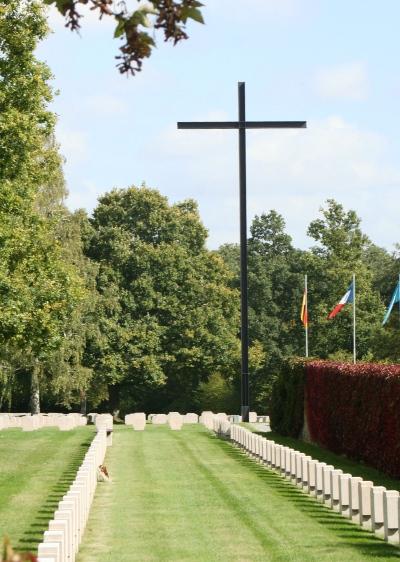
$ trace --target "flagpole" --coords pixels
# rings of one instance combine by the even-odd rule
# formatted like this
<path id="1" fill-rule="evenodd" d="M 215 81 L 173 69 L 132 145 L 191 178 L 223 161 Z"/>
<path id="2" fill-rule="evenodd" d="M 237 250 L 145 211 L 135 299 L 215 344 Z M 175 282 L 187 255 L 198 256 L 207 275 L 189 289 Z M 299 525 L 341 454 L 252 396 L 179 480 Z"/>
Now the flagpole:
<path id="1" fill-rule="evenodd" d="M 306 358 L 308 358 L 309 354 L 308 330 L 308 292 L 307 275 L 305 275 L 305 298 L 306 316 L 307 320 L 305 326 L 305 344 Z"/>
<path id="2" fill-rule="evenodd" d="M 353 363 L 356 364 L 356 356 L 357 358 L 356 351 L 356 287 L 355 274 L 353 274 Z"/>
<path id="3" fill-rule="evenodd" d="M 398 284 L 398 288 L 399 304 L 399 323 L 400 321 L 400 275 L 399 273 Z"/>

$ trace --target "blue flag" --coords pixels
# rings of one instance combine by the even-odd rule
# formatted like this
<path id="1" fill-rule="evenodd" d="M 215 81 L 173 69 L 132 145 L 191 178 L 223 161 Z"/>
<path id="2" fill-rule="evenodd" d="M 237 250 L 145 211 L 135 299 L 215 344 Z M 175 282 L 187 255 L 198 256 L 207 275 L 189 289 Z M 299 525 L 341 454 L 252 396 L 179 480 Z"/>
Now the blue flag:
<path id="1" fill-rule="evenodd" d="M 394 291 L 392 298 L 388 307 L 383 321 L 382 324 L 383 325 L 387 322 L 389 318 L 394 305 L 394 304 L 399 302 L 400 300 L 400 283 L 399 281 Z"/>

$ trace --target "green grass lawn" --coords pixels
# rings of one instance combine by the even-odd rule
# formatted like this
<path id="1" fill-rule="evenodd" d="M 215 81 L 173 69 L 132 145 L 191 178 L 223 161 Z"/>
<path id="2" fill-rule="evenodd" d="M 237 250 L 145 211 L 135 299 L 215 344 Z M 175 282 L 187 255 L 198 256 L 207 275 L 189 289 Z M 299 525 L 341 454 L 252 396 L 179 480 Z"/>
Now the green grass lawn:
<path id="1" fill-rule="evenodd" d="M 268 439 L 280 444 L 304 453 L 320 461 L 334 466 L 338 469 L 342 469 L 346 473 L 361 477 L 365 480 L 371 480 L 377 485 L 383 486 L 391 490 L 396 490 L 400 491 L 400 480 L 394 479 L 375 469 L 360 463 L 350 460 L 343 456 L 335 454 L 326 449 L 292 438 L 283 436 L 273 432 L 266 433 L 255 430 L 251 424 L 243 424 L 256 433 L 264 436 Z"/>
<path id="2" fill-rule="evenodd" d="M 9 536 L 15 548 L 22 551 L 35 551 L 62 496 L 68 489 L 94 435 L 93 427 L 83 427 L 67 432 L 61 432 L 55 428 L 47 428 L 32 432 L 23 432 L 19 429 L 9 429 L 0 431 L 0 543 L 5 533 Z"/>
<path id="3" fill-rule="evenodd" d="M 400 560 L 400 550 L 385 543 L 359 528 L 304 494 L 276 474 L 255 463 L 228 442 L 220 440 L 199 425 L 184 427 L 182 431 L 174 432 L 164 426 L 148 426 L 144 432 L 134 432 L 130 427 L 115 427 L 114 444 L 107 452 L 106 463 L 113 482 L 99 484 L 79 557 L 79 562 L 135 562 L 160 561 L 177 562 L 185 561 L 208 562 L 218 561 L 241 562 L 276 561 L 335 561 L 346 562 L 372 560 Z"/>

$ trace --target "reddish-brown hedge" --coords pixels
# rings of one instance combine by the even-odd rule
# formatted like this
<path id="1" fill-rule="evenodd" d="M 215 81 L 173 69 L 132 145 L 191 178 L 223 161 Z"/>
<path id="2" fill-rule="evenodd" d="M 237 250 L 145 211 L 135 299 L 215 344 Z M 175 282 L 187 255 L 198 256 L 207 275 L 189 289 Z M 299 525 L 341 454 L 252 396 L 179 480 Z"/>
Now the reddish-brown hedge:
<path id="1" fill-rule="evenodd" d="M 354 365 L 350 364 L 321 361 L 312 361 L 306 365 L 305 399 L 306 403 L 306 414 L 311 440 L 337 453 L 346 455 L 354 459 L 363 461 L 397 478 L 400 478 L 400 366 L 367 363 Z"/>

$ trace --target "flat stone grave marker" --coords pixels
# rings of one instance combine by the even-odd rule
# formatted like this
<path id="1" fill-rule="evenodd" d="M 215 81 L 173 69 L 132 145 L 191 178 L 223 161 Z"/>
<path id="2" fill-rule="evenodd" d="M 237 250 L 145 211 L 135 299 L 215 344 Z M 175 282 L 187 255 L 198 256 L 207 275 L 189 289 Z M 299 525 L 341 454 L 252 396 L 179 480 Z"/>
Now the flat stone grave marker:
<path id="1" fill-rule="evenodd" d="M 187 413 L 184 417 L 184 423 L 187 424 L 191 424 L 198 423 L 199 419 L 199 417 L 197 414 L 193 413 Z"/>
<path id="2" fill-rule="evenodd" d="M 156 425 L 160 425 L 168 423 L 167 422 L 168 418 L 166 414 L 155 414 L 152 418 L 152 424 Z"/>
<path id="3" fill-rule="evenodd" d="M 213 412 L 209 411 L 203 411 L 200 417 L 200 423 L 201 423 L 206 427 L 209 429 L 212 429 L 214 416 Z"/>
<path id="4" fill-rule="evenodd" d="M 34 416 L 23 416 L 21 426 L 23 431 L 33 431 L 37 429 L 37 422 L 34 418 Z"/>
<path id="5" fill-rule="evenodd" d="M 255 412 L 249 412 L 249 423 L 256 423 L 257 421 L 257 413 Z"/>
<path id="6" fill-rule="evenodd" d="M 75 428 L 77 426 L 73 417 L 65 416 L 60 416 L 57 423 L 60 430 L 61 431 L 69 431 Z"/>
<path id="7" fill-rule="evenodd" d="M 168 424 L 171 430 L 181 430 L 183 423 L 183 416 L 178 413 L 170 413 L 168 417 Z"/>
<path id="8" fill-rule="evenodd" d="M 131 420 L 131 424 L 134 430 L 137 431 L 142 431 L 145 429 L 146 423 L 146 417 L 145 413 L 139 412 L 137 413 L 132 414 Z"/>

